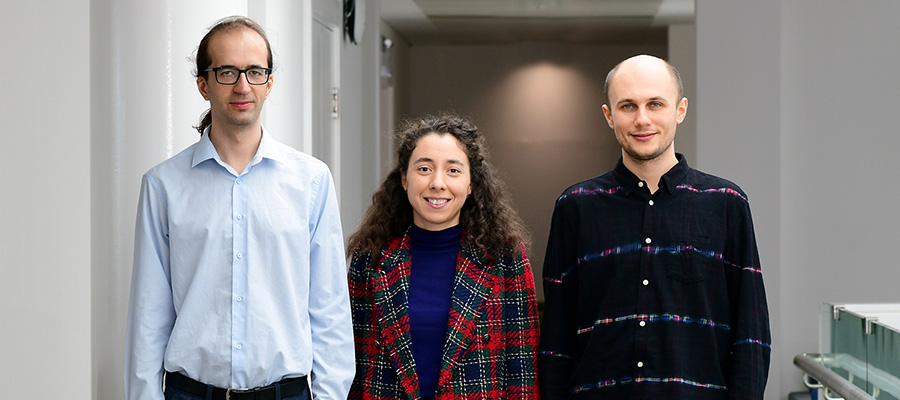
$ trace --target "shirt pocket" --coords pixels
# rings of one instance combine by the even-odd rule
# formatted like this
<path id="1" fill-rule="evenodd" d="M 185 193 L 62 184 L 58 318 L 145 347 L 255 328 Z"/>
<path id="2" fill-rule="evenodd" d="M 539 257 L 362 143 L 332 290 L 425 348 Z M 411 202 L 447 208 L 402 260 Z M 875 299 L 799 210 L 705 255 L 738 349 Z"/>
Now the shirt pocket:
<path id="1" fill-rule="evenodd" d="M 707 280 L 715 262 L 715 258 L 706 253 L 710 242 L 708 238 L 695 237 L 680 241 L 672 261 L 666 268 L 666 275 L 671 279 L 686 284 L 696 284 Z"/>

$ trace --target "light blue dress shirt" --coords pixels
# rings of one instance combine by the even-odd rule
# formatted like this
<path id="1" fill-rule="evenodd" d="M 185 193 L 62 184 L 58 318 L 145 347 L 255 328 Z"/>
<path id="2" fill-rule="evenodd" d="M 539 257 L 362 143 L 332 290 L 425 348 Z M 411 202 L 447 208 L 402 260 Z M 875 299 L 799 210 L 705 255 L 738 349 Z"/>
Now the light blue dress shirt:
<path id="1" fill-rule="evenodd" d="M 355 371 L 353 338 L 342 232 L 333 181 L 325 163 L 275 141 L 264 131 L 256 156 L 240 175 L 220 159 L 206 132 L 198 142 L 147 172 L 143 178 L 136 224 L 133 271 L 126 340 L 125 385 L 127 400 L 162 399 L 163 370 L 181 373 L 196 380 L 224 388 L 251 388 L 264 386 L 288 377 L 310 376 L 315 399 L 346 399 Z"/>

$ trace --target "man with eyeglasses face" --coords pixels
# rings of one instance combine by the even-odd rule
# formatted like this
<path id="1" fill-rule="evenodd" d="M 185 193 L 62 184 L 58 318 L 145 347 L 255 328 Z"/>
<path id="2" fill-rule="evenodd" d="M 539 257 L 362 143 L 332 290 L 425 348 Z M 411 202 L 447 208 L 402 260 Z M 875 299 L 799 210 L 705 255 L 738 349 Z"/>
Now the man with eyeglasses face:
<path id="1" fill-rule="evenodd" d="M 203 38 L 197 51 L 197 85 L 200 93 L 211 105 L 199 127 L 200 141 L 149 171 L 143 177 L 137 220 L 125 367 L 126 398 L 143 399 L 346 399 L 354 372 L 354 352 L 342 233 L 333 181 L 326 164 L 275 141 L 261 125 L 260 112 L 273 84 L 271 48 L 262 27 L 246 17 L 229 17 L 218 22 Z"/>

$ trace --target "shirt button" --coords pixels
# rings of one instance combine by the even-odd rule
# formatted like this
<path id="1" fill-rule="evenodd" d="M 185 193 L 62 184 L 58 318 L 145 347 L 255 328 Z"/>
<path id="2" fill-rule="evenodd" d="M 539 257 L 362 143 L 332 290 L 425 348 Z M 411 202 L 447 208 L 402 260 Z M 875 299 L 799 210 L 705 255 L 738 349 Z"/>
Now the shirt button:
<path id="1" fill-rule="evenodd" d="M 242 220 L 243 217 L 242 214 L 237 214 L 236 219 L 238 220 Z"/>
<path id="2" fill-rule="evenodd" d="M 642 368 L 644 364 L 642 364 L 644 363 L 640 361 L 637 363 L 637 367 L 640 368 Z"/>
<path id="3" fill-rule="evenodd" d="M 376 348 L 380 348 L 381 346 L 381 342 L 376 340 L 373 343 Z"/>
<path id="4" fill-rule="evenodd" d="M 639 324 L 640 327 L 644 327 L 646 324 L 646 322 L 644 321 L 640 321 Z"/>
<path id="5" fill-rule="evenodd" d="M 240 344 L 236 344 L 235 347 L 235 349 L 240 350 L 242 349 L 242 345 Z"/>
<path id="6" fill-rule="evenodd" d="M 481 339 L 482 343 L 488 343 L 490 339 L 490 335 L 488 334 L 484 334 Z"/>
<path id="7" fill-rule="evenodd" d="M 651 237 L 650 239 L 649 237 L 645 239 L 645 243 L 648 244 L 650 244 L 652 242 Z"/>
<path id="8" fill-rule="evenodd" d="M 655 205 L 654 204 L 654 201 L 653 200 L 649 200 L 648 204 L 651 206 Z"/>
<path id="9" fill-rule="evenodd" d="M 243 301 L 243 297 L 242 296 L 238 296 L 234 299 L 238 302 L 242 302 Z"/>
<path id="10" fill-rule="evenodd" d="M 236 256 L 237 259 L 242 259 L 243 257 L 242 253 L 238 253 Z"/>
<path id="11" fill-rule="evenodd" d="M 234 182 L 237 184 L 241 184 L 242 182 L 242 180 L 240 179 L 238 179 Z"/>
<path id="12" fill-rule="evenodd" d="M 645 286 L 649 285 L 649 280 L 645 279 L 642 282 L 643 285 Z"/>
<path id="13" fill-rule="evenodd" d="M 638 183 L 638 187 L 642 187 L 641 188 L 644 186 L 644 182 L 643 181 L 639 181 Z"/>

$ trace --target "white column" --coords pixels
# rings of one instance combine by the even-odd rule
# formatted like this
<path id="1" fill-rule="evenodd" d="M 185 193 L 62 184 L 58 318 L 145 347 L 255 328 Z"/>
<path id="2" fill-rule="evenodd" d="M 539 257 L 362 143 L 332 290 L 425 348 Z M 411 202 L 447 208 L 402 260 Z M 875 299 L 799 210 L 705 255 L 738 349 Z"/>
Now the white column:
<path id="1" fill-rule="evenodd" d="M 197 91 L 190 58 L 209 26 L 222 17 L 234 14 L 247 14 L 249 0 L 157 1 L 133 1 L 93 0 L 91 4 L 91 172 L 92 292 L 92 363 L 93 399 L 124 399 L 122 379 L 125 329 L 132 262 L 134 224 L 141 176 L 148 169 L 196 141 L 200 135 L 190 127 L 197 124 L 200 115 L 208 106 Z"/>

